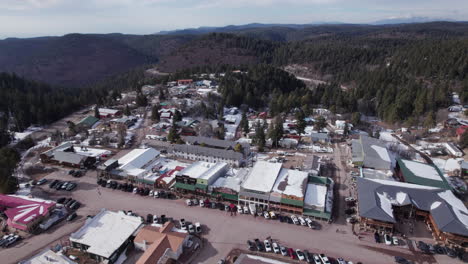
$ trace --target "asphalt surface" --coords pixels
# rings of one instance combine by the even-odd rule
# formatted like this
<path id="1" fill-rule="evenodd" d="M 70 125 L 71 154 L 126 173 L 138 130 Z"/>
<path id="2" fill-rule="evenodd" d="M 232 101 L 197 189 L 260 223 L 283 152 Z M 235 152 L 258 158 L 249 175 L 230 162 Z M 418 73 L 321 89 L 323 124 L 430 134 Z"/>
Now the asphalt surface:
<path id="1" fill-rule="evenodd" d="M 372 234 L 360 240 L 352 234 L 351 225 L 341 224 L 322 224 L 322 230 L 311 230 L 305 227 L 288 224 L 273 220 L 267 220 L 260 217 L 255 218 L 250 215 L 243 215 L 231 216 L 226 212 L 213 209 L 186 206 L 182 200 L 171 200 L 150 198 L 96 186 L 96 172 L 90 172 L 81 178 L 73 178 L 67 174 L 65 169 L 47 176 L 48 179 L 58 179 L 74 181 L 79 183 L 78 188 L 72 192 L 50 190 L 46 184 L 39 188 L 44 190 L 43 194 L 53 199 L 70 195 L 84 205 L 78 210 L 79 218 L 75 222 L 69 223 L 65 222 L 49 231 L 23 241 L 12 248 L 0 249 L 0 258 L 2 263 L 15 263 L 33 254 L 61 238 L 64 242 L 68 235 L 79 228 L 83 223 L 86 216 L 95 214 L 102 208 L 113 210 L 131 210 L 145 217 L 149 213 L 160 215 L 164 214 L 175 219 L 184 218 L 189 221 L 202 223 L 204 230 L 204 237 L 209 241 L 192 263 L 216 263 L 219 259 L 223 258 L 234 248 L 246 248 L 246 240 L 258 238 L 262 240 L 270 237 L 282 245 L 294 248 L 305 249 L 313 253 L 324 253 L 334 258 L 342 257 L 355 263 L 359 261 L 366 263 L 393 263 L 393 256 L 400 255 L 414 260 L 419 259 L 418 263 L 455 263 L 446 256 L 423 256 L 404 247 L 396 246 L 388 246 L 374 243 Z"/>

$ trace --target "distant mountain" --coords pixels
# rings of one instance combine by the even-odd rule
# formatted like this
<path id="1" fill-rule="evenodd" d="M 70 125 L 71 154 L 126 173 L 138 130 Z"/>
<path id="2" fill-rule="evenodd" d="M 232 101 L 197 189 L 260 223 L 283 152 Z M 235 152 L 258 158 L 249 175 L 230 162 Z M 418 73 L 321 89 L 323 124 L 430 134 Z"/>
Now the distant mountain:
<path id="1" fill-rule="evenodd" d="M 452 22 L 455 22 L 456 20 L 444 18 L 444 19 L 440 18 L 422 17 L 400 17 L 396 18 L 390 18 L 376 21 L 370 24 L 377 25 L 381 25 L 402 24 L 423 23 L 433 22 L 444 21 Z"/>

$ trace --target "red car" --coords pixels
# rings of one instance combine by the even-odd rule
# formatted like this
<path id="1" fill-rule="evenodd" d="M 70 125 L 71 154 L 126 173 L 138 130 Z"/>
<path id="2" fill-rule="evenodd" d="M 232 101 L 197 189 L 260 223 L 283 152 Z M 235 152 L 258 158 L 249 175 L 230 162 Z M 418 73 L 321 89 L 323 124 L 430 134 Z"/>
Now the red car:
<path id="1" fill-rule="evenodd" d="M 293 259 L 295 259 L 295 254 L 293 249 L 292 248 L 288 248 L 288 255 Z"/>

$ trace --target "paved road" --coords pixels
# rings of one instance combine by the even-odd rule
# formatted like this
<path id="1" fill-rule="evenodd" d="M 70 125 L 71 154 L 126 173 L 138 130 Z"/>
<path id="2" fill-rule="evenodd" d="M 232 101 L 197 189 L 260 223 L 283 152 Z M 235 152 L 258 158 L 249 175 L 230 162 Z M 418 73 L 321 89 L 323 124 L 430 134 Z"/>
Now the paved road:
<path id="1" fill-rule="evenodd" d="M 324 223 L 321 231 L 314 231 L 304 227 L 287 224 L 248 215 L 229 216 L 226 212 L 196 207 L 187 207 L 181 199 L 177 201 L 144 197 L 120 191 L 98 187 L 95 183 L 96 172 L 90 172 L 84 177 L 77 179 L 71 177 L 64 171 L 59 171 L 46 177 L 79 181 L 79 188 L 71 193 L 72 197 L 80 201 L 85 205 L 77 212 L 82 216 L 97 213 L 102 207 L 111 210 L 131 210 L 144 216 L 149 213 L 160 215 L 164 214 L 175 219 L 185 218 L 189 221 L 199 221 L 204 225 L 205 235 L 209 243 L 192 263 L 215 263 L 228 254 L 230 250 L 237 247 L 244 248 L 246 240 L 257 238 L 264 239 L 268 236 L 278 240 L 280 244 L 290 247 L 305 249 L 315 253 L 324 253 L 334 257 L 342 257 L 355 262 L 360 261 L 364 263 L 393 263 L 393 255 L 399 255 L 414 259 L 415 255 L 407 249 L 400 247 L 390 247 L 380 244 L 374 244 L 372 236 L 366 237 L 360 241 L 352 234 L 350 226 L 337 224 L 329 225 Z M 52 232 L 43 234 L 27 240 L 13 248 L 0 250 L 0 258 L 3 263 L 16 263 L 20 260 L 48 245 L 52 242 L 77 229 L 82 223 L 76 222 L 56 229 Z M 437 256 L 438 262 L 432 256 L 425 258 L 423 263 L 451 263 L 447 256 Z M 50 193 L 50 198 L 56 198 L 70 193 L 55 190 Z M 47 186 L 42 187 L 46 192 L 46 196 L 49 190 Z"/>

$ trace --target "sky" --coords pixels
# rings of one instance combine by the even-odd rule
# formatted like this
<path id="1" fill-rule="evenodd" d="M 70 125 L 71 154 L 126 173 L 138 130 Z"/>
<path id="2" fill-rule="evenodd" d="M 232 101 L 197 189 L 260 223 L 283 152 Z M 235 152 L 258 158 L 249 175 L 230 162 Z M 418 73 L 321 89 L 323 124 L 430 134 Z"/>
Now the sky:
<path id="1" fill-rule="evenodd" d="M 165 30 L 169 30 L 207 26 L 241 25 L 251 23 L 282 23 L 301 24 L 319 22 L 370 23 L 378 20 L 396 18 L 421 17 L 428 17 L 438 19 L 466 20 L 468 16 L 468 0 L 463 0 L 0 0 L 0 38 L 17 37 L 55 36 L 70 33 L 109 33 L 150 34 Z"/>

